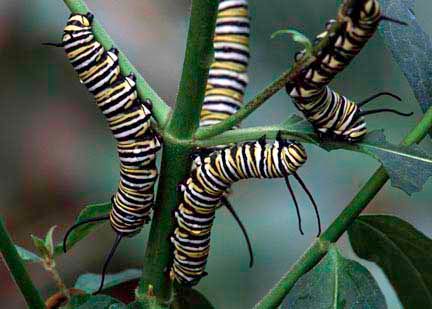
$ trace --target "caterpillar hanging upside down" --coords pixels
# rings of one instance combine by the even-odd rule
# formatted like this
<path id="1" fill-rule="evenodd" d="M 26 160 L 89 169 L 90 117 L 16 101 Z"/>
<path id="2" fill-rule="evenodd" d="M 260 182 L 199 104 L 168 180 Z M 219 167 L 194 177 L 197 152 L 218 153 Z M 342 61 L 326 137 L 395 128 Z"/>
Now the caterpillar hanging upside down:
<path id="1" fill-rule="evenodd" d="M 236 112 L 241 106 L 243 102 L 244 93 L 248 83 L 247 70 L 250 56 L 249 51 L 249 42 L 250 24 L 247 0 L 220 0 L 219 3 L 216 23 L 215 34 L 213 41 L 214 53 L 214 60 L 210 68 L 200 120 L 200 126 L 210 126 L 224 120 Z"/>
<path id="2" fill-rule="evenodd" d="M 173 280 L 180 284 L 188 286 L 196 285 L 205 274 L 205 268 L 210 248 L 210 236 L 216 209 L 221 203 L 226 203 L 225 192 L 233 183 L 243 179 L 254 178 L 284 178 L 295 205 L 299 222 L 299 227 L 302 234 L 301 221 L 298 204 L 288 178 L 291 174 L 298 181 L 309 197 L 317 215 L 319 229 L 318 234 L 322 231 L 318 211 L 315 201 L 303 182 L 297 174 L 297 170 L 304 164 L 307 159 L 306 153 L 302 145 L 294 141 L 282 139 L 280 132 L 273 143 L 266 143 L 265 136 L 257 141 L 243 143 L 238 145 L 230 146 L 214 151 L 208 156 L 196 158 L 195 166 L 186 182 L 180 186 L 183 197 L 181 202 L 175 212 L 177 227 L 171 239 L 174 246 L 174 259 L 170 274 Z"/>
<path id="3" fill-rule="evenodd" d="M 64 29 L 64 33 L 60 44 L 45 44 L 64 48 L 68 58 L 77 73 L 81 81 L 94 96 L 97 105 L 105 116 L 113 136 L 117 141 L 117 149 L 120 162 L 120 181 L 117 191 L 112 198 L 112 207 L 110 215 L 83 220 L 72 226 L 67 232 L 64 238 L 63 247 L 66 252 L 68 236 L 74 229 L 84 224 L 105 220 L 109 220 L 113 229 L 117 235 L 116 239 L 103 267 L 101 284 L 96 294 L 102 290 L 107 267 L 122 238 L 126 236 L 130 237 L 140 232 L 144 224 L 149 222 L 154 200 L 154 185 L 158 176 L 155 160 L 157 151 L 161 148 L 159 140 L 150 127 L 150 119 L 152 115 L 152 104 L 150 100 L 140 101 L 137 94 L 135 78 L 133 74 L 126 76 L 121 75 L 118 60 L 118 50 L 114 48 L 107 51 L 102 46 L 94 37 L 92 30 L 93 14 L 71 14 Z"/>
<path id="4" fill-rule="evenodd" d="M 405 23 L 383 15 L 378 0 L 356 1 L 356 5 L 348 9 L 343 4 L 338 13 L 338 19 L 339 27 L 334 27 L 335 20 L 327 22 L 325 31 L 317 36 L 315 46 L 319 44 L 321 40 L 327 39 L 328 43 L 315 54 L 313 55 L 315 60 L 302 70 L 295 79 L 286 84 L 286 91 L 293 100 L 296 106 L 306 117 L 320 135 L 350 142 L 354 142 L 363 138 L 367 133 L 367 127 L 363 116 L 383 112 L 391 112 L 403 116 L 409 116 L 413 113 L 404 113 L 391 109 L 381 109 L 362 111 L 361 107 L 379 96 L 388 95 L 400 101 L 400 97 L 388 92 L 382 92 L 372 96 L 358 104 L 330 89 L 328 85 L 334 77 L 346 67 L 375 33 L 380 21 L 385 20 L 405 25 Z M 307 55 L 304 50 L 295 55 L 296 63 Z"/>

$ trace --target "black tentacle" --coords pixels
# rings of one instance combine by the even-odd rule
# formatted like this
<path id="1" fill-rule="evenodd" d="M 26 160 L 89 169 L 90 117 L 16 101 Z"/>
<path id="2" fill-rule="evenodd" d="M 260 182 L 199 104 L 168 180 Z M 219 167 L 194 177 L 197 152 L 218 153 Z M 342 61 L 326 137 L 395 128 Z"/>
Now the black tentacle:
<path id="1" fill-rule="evenodd" d="M 222 197 L 221 201 L 223 205 L 227 208 L 238 224 L 240 228 L 241 229 L 245 239 L 246 240 L 250 258 L 249 267 L 252 268 L 254 263 L 254 257 L 252 245 L 246 229 L 241 220 L 235 211 L 233 207 L 226 197 Z"/>
<path id="2" fill-rule="evenodd" d="M 413 115 L 413 112 L 408 113 L 404 113 L 393 109 L 377 109 L 373 110 L 363 111 L 359 112 L 359 116 L 363 116 L 368 115 L 380 113 L 387 112 L 393 113 L 401 116 L 408 117 Z"/>
<path id="3" fill-rule="evenodd" d="M 361 107 L 372 101 L 377 98 L 381 96 L 389 96 L 399 101 L 402 101 L 402 99 L 398 96 L 390 92 L 382 92 L 378 93 L 369 97 L 358 103 L 356 104 L 360 107 Z"/>
<path id="4" fill-rule="evenodd" d="M 321 235 L 321 221 L 317 205 L 312 195 L 308 189 L 307 188 L 305 184 L 297 173 L 293 173 L 293 175 L 298 182 L 306 193 L 311 201 L 317 218 L 318 232 L 317 237 Z"/>
<path id="5" fill-rule="evenodd" d="M 97 291 L 93 293 L 93 295 L 97 294 L 101 292 L 103 288 L 105 277 L 107 268 L 109 264 L 109 263 L 122 239 L 123 236 L 120 234 L 118 234 L 110 251 L 107 257 L 103 267 L 101 278 L 101 282 L 99 287 Z"/>
<path id="6" fill-rule="evenodd" d="M 385 15 L 381 15 L 381 21 L 386 21 L 394 23 L 405 26 L 408 26 L 408 23 L 405 22 L 391 17 Z"/>
<path id="7" fill-rule="evenodd" d="M 59 47 L 63 47 L 64 46 L 63 43 L 56 43 L 44 42 L 46 43 L 42 43 L 42 45 L 47 46 Z"/>
<path id="8" fill-rule="evenodd" d="M 291 195 L 294 202 L 295 207 L 297 215 L 298 221 L 298 227 L 301 235 L 305 235 L 304 234 L 302 227 L 302 220 L 301 218 L 299 206 L 293 190 L 289 181 L 288 176 L 286 176 L 285 179 L 286 184 L 289 191 Z"/>
<path id="9" fill-rule="evenodd" d="M 94 218 L 86 219 L 74 224 L 74 225 L 69 228 L 64 237 L 63 242 L 63 250 L 66 254 L 67 249 L 66 244 L 68 238 L 71 232 L 76 228 L 84 224 L 86 224 L 100 221 L 109 220 L 109 215 L 105 216 L 97 217 Z"/>

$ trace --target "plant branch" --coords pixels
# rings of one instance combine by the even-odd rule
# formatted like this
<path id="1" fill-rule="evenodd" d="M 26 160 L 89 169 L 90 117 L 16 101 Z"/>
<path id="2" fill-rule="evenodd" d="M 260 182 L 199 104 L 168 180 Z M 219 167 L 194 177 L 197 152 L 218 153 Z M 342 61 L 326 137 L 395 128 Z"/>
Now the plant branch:
<path id="1" fill-rule="evenodd" d="M 45 257 L 44 262 L 42 263 L 45 270 L 49 272 L 58 288 L 60 293 L 66 297 L 69 302 L 71 294 L 70 293 L 63 281 L 56 267 L 56 265 L 55 261 L 52 256 L 48 256 L 50 257 Z"/>
<path id="2" fill-rule="evenodd" d="M 0 219 L 0 250 L 2 254 L 4 261 L 7 265 L 12 276 L 16 284 L 24 297 L 29 308 L 45 308 L 44 302 L 39 292 L 34 285 L 25 267 L 23 262 L 19 256 L 14 244 L 9 235 L 5 227 L 2 219 Z"/>
<path id="3" fill-rule="evenodd" d="M 133 72 L 137 77 L 136 83 L 139 96 L 142 100 L 149 98 L 153 103 L 153 115 L 160 127 L 164 127 L 168 118 L 170 111 L 169 107 L 150 86 L 128 59 L 122 51 L 119 52 L 119 64 L 123 75 L 128 75 Z M 98 42 L 102 44 L 105 49 L 109 49 L 113 47 L 117 47 L 109 35 L 98 21 L 95 18 L 93 25 L 93 32 Z M 89 9 L 83 0 L 63 0 L 72 13 L 77 13 L 84 14 L 90 11 Z"/>
<path id="4" fill-rule="evenodd" d="M 283 127 L 282 125 L 274 125 L 270 126 L 261 126 L 257 127 L 245 128 L 227 131 L 217 136 L 204 140 L 197 140 L 193 142 L 196 147 L 205 148 L 212 147 L 220 145 L 225 145 L 234 143 L 238 143 L 247 141 L 256 140 L 265 135 L 269 139 L 275 139 L 278 132 L 281 131 L 284 138 L 294 138 L 299 141 L 303 142 L 312 143 L 318 143 L 317 136 L 313 132 L 309 133 L 301 132 L 297 130 Z"/>
<path id="5" fill-rule="evenodd" d="M 192 2 L 192 9 L 182 74 L 179 87 L 176 104 L 174 108 L 172 116 L 166 128 L 170 134 L 181 139 L 186 139 L 191 137 L 199 125 L 200 116 L 208 74 L 210 63 L 212 59 L 213 45 L 213 39 L 218 1 L 214 0 L 208 1 L 196 0 Z"/>
<path id="6" fill-rule="evenodd" d="M 179 196 L 176 187 L 189 175 L 191 162 L 190 155 L 192 148 L 191 137 L 197 128 L 208 74 L 208 64 L 211 57 L 213 36 L 218 2 L 217 0 L 193 0 L 183 71 L 176 105 L 173 110 L 172 115 L 163 133 L 164 143 L 162 158 L 161 171 L 156 201 L 147 248 L 145 254 L 143 272 L 138 291 L 138 297 L 144 298 L 150 286 L 160 304 L 168 305 L 172 298 L 172 285 L 168 274 L 172 259 L 172 250 L 170 239 L 176 225 L 173 213 L 178 204 Z"/>
<path id="7" fill-rule="evenodd" d="M 326 37 L 314 46 L 310 55 L 304 57 L 299 61 L 295 63 L 291 69 L 281 74 L 278 78 L 265 88 L 254 98 L 242 107 L 234 114 L 223 121 L 217 124 L 207 127 L 200 128 L 195 135 L 196 140 L 203 140 L 220 134 L 232 128 L 237 125 L 270 98 L 285 86 L 287 82 L 296 80 L 302 71 L 309 66 L 312 62 L 316 60 L 316 56 L 319 52 L 327 47 L 331 43 L 328 37 Z M 361 0 L 347 0 L 342 3 L 339 9 L 344 11 L 356 6 Z M 332 27 L 332 32 L 336 32 L 341 26 L 343 21 L 339 19 Z"/>
<path id="8" fill-rule="evenodd" d="M 311 269 L 326 255 L 328 248 L 326 244 L 336 242 L 341 236 L 368 205 L 385 184 L 389 178 L 383 167 L 380 167 L 367 182 L 342 212 L 324 232 L 282 278 L 268 294 L 257 304 L 255 308 L 275 308 L 280 305 L 284 298 L 289 292 L 299 278 Z M 428 133 L 432 126 L 432 108 L 429 108 L 422 119 L 412 131 L 403 140 L 402 145 L 407 146 L 420 142 Z"/>

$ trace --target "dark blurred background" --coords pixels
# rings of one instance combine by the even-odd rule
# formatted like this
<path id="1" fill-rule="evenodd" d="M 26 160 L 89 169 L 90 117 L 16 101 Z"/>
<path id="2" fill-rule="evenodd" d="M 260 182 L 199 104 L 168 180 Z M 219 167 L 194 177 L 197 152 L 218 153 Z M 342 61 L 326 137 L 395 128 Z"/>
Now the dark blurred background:
<path id="1" fill-rule="evenodd" d="M 69 12 L 62 1 L 42 0 L 4 1 L 0 1 L 0 60 L 1 70 L 0 109 L 1 149 L 0 208 L 13 238 L 20 245 L 33 250 L 29 234 L 44 235 L 53 224 L 59 226 L 55 236 L 58 241 L 85 204 L 108 201 L 116 187 L 118 179 L 118 165 L 115 146 L 103 117 L 78 79 L 62 50 L 41 46 L 42 42 L 59 42 Z M 301 202 L 306 236 L 299 235 L 295 213 L 283 181 L 246 181 L 236 184 L 231 199 L 251 234 L 257 263 L 253 269 L 248 269 L 248 257 L 245 244 L 237 226 L 225 210 L 219 211 L 213 236 L 212 251 L 208 266 L 209 274 L 198 287 L 217 308 L 250 308 L 270 288 L 309 245 L 316 232 L 315 218 L 308 201 L 299 189 L 297 195 Z M 94 0 L 87 3 L 116 42 L 156 91 L 172 106 L 175 99 L 184 51 L 190 1 Z M 275 30 L 290 28 L 298 29 L 311 38 L 323 29 L 324 22 L 335 16 L 338 1 L 277 1 L 251 1 L 252 31 L 250 77 L 247 98 L 251 97 L 291 65 L 294 52 L 299 48 L 287 36 L 269 40 Z M 331 85 L 344 94 L 358 100 L 383 90 L 396 92 L 404 99 L 403 104 L 383 98 L 373 106 L 397 106 L 400 110 L 416 112 L 410 119 L 386 114 L 368 117 L 369 128 L 385 128 L 390 141 L 397 143 L 421 117 L 420 109 L 405 79 L 377 34 L 348 69 Z M 325 227 L 341 211 L 379 164 L 365 155 L 343 151 L 328 152 L 310 145 L 306 145 L 310 160 L 299 172 L 317 199 Z M 411 197 L 387 185 L 368 208 L 367 212 L 397 214 L 428 235 L 432 234 L 431 185 L 429 180 L 424 191 Z M 69 254 L 58 259 L 58 267 L 67 284 L 71 287 L 79 275 L 86 272 L 99 272 L 114 235 L 107 226 L 72 249 Z M 296 111 L 282 90 L 242 125 L 249 126 L 277 123 Z M 111 264 L 110 271 L 114 272 L 132 267 L 141 268 L 148 227 L 139 236 L 124 242 Z M 23 302 L 4 265 L 0 263 L 0 298 L 4 308 L 24 307 Z M 39 265 L 29 265 L 31 276 L 46 297 L 56 291 L 52 281 Z M 384 290 L 390 308 L 400 308 L 397 298 L 381 271 L 373 264 L 360 261 L 369 268 Z M 432 4 L 427 0 L 417 0 L 416 10 L 419 23 L 432 35 L 432 20 L 428 19 Z M 355 258 L 345 236 L 338 242 L 346 256 Z M 421 145 L 430 151 L 432 143 L 428 140 Z"/>

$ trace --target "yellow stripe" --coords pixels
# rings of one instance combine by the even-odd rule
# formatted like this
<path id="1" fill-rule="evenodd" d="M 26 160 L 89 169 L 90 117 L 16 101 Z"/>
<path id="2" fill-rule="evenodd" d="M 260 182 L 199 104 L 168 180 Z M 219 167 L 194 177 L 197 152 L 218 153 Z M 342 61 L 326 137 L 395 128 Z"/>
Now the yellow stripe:
<path id="1" fill-rule="evenodd" d="M 230 89 L 222 88 L 215 88 L 206 92 L 206 95 L 218 95 L 227 96 L 232 98 L 236 100 L 241 102 L 243 99 L 243 95 L 240 93 L 236 91 Z"/>
<path id="2" fill-rule="evenodd" d="M 228 17 L 247 17 L 248 15 L 248 9 L 243 7 L 241 8 L 234 8 L 226 10 L 227 11 L 218 12 L 218 20 L 219 18 Z"/>
<path id="3" fill-rule="evenodd" d="M 244 45 L 248 45 L 249 43 L 249 38 L 248 36 L 240 35 L 235 35 L 229 34 L 231 35 L 225 34 L 218 34 L 220 35 L 215 35 L 214 40 L 214 42 L 218 43 L 221 42 L 238 43 Z"/>
<path id="4" fill-rule="evenodd" d="M 221 69 L 233 71 L 240 73 L 245 73 L 246 69 L 246 66 L 238 63 L 228 61 L 225 61 L 221 62 L 215 62 L 211 65 L 211 69 Z"/>

